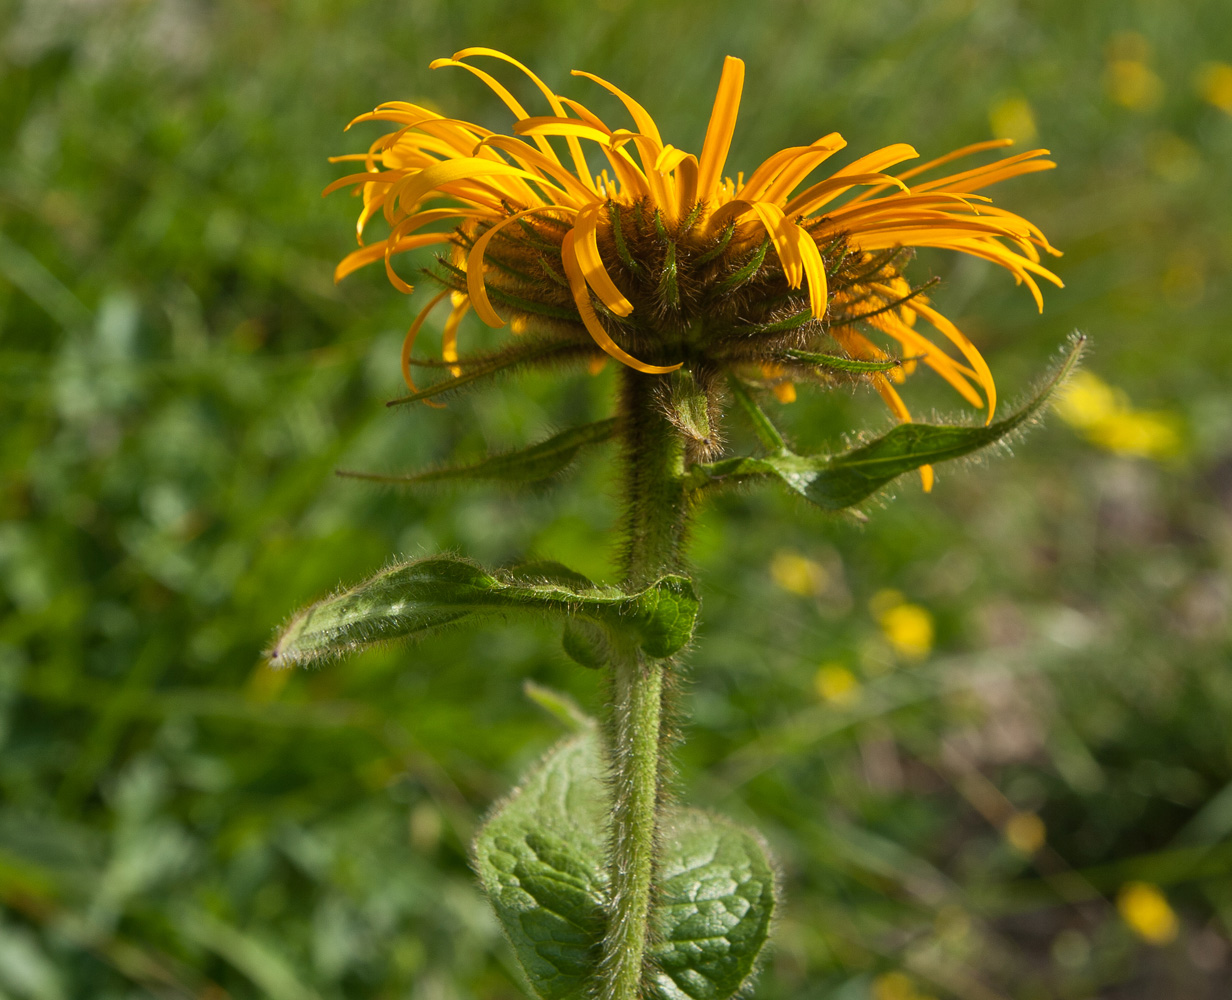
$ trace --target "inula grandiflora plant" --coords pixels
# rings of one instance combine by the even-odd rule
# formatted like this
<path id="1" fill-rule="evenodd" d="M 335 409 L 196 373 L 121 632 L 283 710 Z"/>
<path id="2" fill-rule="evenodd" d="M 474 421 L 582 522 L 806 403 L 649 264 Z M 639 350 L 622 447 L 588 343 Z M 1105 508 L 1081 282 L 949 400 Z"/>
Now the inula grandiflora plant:
<path id="1" fill-rule="evenodd" d="M 996 443 L 1032 419 L 1077 359 L 1080 340 L 1024 407 L 997 418 L 995 381 L 979 351 L 929 300 L 931 281 L 913 285 L 906 268 L 914 247 L 940 247 L 986 259 L 1006 269 L 1043 305 L 1038 281 L 1061 283 L 1040 258 L 1056 252 L 1036 226 L 980 193 L 1003 180 L 1052 167 L 1044 149 L 996 157 L 1006 141 L 982 142 L 903 170 L 919 154 L 907 144 L 890 145 L 818 175 L 847 145 L 837 133 L 776 152 L 750 171 L 734 172 L 726 162 L 744 83 L 743 62 L 726 58 L 700 155 L 665 144 L 649 112 L 617 87 L 588 73 L 574 72 L 622 103 L 630 119 L 613 128 L 577 100 L 558 95 L 526 67 L 498 51 L 474 47 L 432 64 L 467 70 L 495 92 L 515 118 L 507 135 L 409 103 L 392 101 L 355 120 L 395 124 L 365 152 L 339 157 L 356 168 L 326 189 L 352 188 L 362 197 L 357 248 L 338 265 L 337 278 L 380 261 L 397 290 L 413 291 L 398 267 L 405 252 L 439 246 L 435 264 L 422 274 L 441 288 L 411 323 L 400 358 L 408 393 L 395 404 L 427 403 L 523 367 L 618 364 L 620 388 L 612 417 L 476 463 L 404 477 L 410 483 L 465 478 L 533 485 L 559 473 L 586 447 L 616 438 L 620 455 L 622 580 L 601 586 L 554 562 L 489 569 L 453 556 L 402 562 L 301 612 L 270 651 L 275 664 L 304 663 L 490 616 L 539 615 L 560 622 L 568 656 L 606 674 L 608 698 L 599 724 L 578 717 L 573 735 L 550 752 L 492 814 L 473 844 L 475 866 L 533 991 L 545 1000 L 655 997 L 723 1000 L 749 985 L 768 935 L 776 903 L 776 872 L 761 837 L 722 818 L 675 804 L 665 781 L 680 660 L 692 641 L 700 601 L 685 555 L 691 517 L 709 493 L 734 485 L 771 480 L 828 511 L 851 509 L 909 470 L 930 490 L 934 465 Z M 768 392 L 789 403 L 801 384 L 824 389 L 865 382 L 883 397 L 899 424 L 840 454 L 797 454 L 758 402 Z M 943 378 L 983 418 L 952 425 L 914 422 L 897 389 L 921 365 Z M 459 328 L 471 309 L 483 323 L 514 335 L 495 352 L 463 354 Z M 428 314 L 448 300 L 440 360 L 415 359 L 412 348 Z M 527 78 L 551 114 L 533 115 L 490 70 Z M 761 443 L 758 455 L 725 454 L 725 424 L 744 420 Z M 413 365 L 439 373 L 424 386 L 411 379 Z M 367 228 L 381 217 L 384 237 L 365 243 Z M 607 164 L 594 173 L 587 151 Z"/>

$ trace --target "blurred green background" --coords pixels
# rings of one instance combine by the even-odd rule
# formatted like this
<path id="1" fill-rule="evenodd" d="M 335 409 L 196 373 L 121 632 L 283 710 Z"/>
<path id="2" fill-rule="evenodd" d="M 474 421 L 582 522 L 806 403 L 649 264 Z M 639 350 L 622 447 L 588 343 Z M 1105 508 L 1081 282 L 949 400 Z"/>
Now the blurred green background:
<path id="1" fill-rule="evenodd" d="M 491 564 L 534 553 L 611 580 L 612 453 L 596 452 L 553 489 L 522 496 L 481 489 L 400 494 L 334 478 L 335 467 L 399 471 L 521 442 L 610 410 L 612 374 L 519 378 L 436 410 L 386 411 L 399 389 L 398 345 L 414 308 L 373 268 L 334 288 L 330 270 L 353 243 L 354 201 L 318 193 L 338 172 L 326 156 L 363 148 L 380 130 L 340 128 L 383 99 L 417 99 L 500 129 L 509 119 L 474 78 L 426 64 L 465 45 L 494 45 L 526 60 L 552 84 L 588 102 L 597 90 L 566 75 L 575 66 L 604 75 L 643 100 L 676 145 L 699 148 L 724 54 L 745 58 L 748 81 L 730 169 L 838 129 L 856 153 L 903 140 L 930 156 L 1001 133 L 1050 147 L 1061 167 L 993 190 L 1065 250 L 1043 317 L 1006 275 L 980 263 L 924 253 L 913 273 L 945 278 L 936 300 L 982 346 L 1007 397 L 1024 390 L 1075 327 L 1094 342 L 1079 398 L 1004 456 L 973 467 L 943 467 L 931 496 L 906 477 L 866 524 L 824 515 L 773 491 L 727 495 L 704 512 L 692 551 L 705 603 L 701 643 L 688 664 L 689 741 L 678 757 L 681 795 L 761 827 L 780 859 L 787 898 L 756 996 L 821 1000 L 1214 999 L 1232 994 L 1232 391 L 1232 197 L 1232 10 L 1223 0 L 1075 2 L 844 0 L 764 4 L 451 0 L 8 0 L 0 4 L 0 999 L 521 997 L 513 961 L 467 867 L 468 841 L 485 810 L 560 733 L 521 690 L 529 678 L 597 706 L 600 678 L 566 661 L 550 629 L 492 627 L 371 653 L 314 671 L 269 672 L 260 649 L 292 609 L 403 554 L 459 550 Z M 888 421 L 873 394 L 839 392 L 777 409 L 801 446 L 820 449 Z M 918 413 L 961 405 L 923 374 L 905 388 Z"/>

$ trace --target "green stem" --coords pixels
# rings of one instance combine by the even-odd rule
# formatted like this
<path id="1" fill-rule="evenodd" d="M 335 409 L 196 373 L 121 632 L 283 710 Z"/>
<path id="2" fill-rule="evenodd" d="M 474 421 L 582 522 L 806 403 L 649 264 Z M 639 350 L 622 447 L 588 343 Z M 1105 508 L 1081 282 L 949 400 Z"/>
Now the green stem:
<path id="1" fill-rule="evenodd" d="M 662 777 L 661 747 L 665 664 L 645 659 L 635 648 L 618 651 L 612 666 L 613 716 L 609 728 L 609 756 L 613 782 L 613 823 L 609 863 L 611 902 L 601 973 L 603 1000 L 635 1000 L 641 998 L 658 843 L 658 815 Z"/>
<path id="2" fill-rule="evenodd" d="M 659 817 L 664 801 L 664 774 L 669 733 L 664 721 L 665 705 L 670 689 L 670 661 L 652 659 L 633 646 L 613 650 L 611 682 L 612 694 L 606 737 L 613 795 L 609 874 L 611 897 L 608 931 L 604 940 L 599 990 L 602 1000 L 638 1000 L 643 996 L 658 851 Z M 626 586 L 637 589 L 680 567 L 690 504 L 684 488 L 684 440 L 662 413 L 655 393 L 666 392 L 665 379 L 628 370 L 623 373 L 621 408 L 625 471 Z"/>

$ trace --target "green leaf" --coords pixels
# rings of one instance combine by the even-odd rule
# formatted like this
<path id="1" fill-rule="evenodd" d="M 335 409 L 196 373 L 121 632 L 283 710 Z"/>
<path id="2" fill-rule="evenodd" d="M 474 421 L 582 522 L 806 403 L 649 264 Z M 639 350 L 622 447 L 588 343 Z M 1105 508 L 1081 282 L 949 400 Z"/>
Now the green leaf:
<path id="1" fill-rule="evenodd" d="M 465 369 L 460 375 L 440 382 L 403 397 L 389 401 L 386 405 L 391 407 L 415 402 L 461 388 L 473 382 L 542 358 L 548 355 L 570 349 L 573 345 L 557 342 L 538 342 L 514 347 L 489 356 L 469 360 L 461 359 L 455 364 Z"/>
<path id="2" fill-rule="evenodd" d="M 839 511 L 863 500 L 901 474 L 929 464 L 958 458 L 990 445 L 1025 425 L 1041 411 L 1058 385 L 1069 375 L 1080 357 L 1086 338 L 1076 337 L 1067 356 L 1028 403 L 1008 417 L 985 426 L 954 425 L 902 424 L 870 443 L 836 456 L 800 456 L 786 451 L 766 457 L 740 457 L 692 467 L 690 475 L 691 486 L 698 487 L 751 477 L 773 477 L 820 507 Z"/>
<path id="3" fill-rule="evenodd" d="M 462 479 L 493 480 L 515 485 L 535 484 L 551 478 L 571 464 L 581 448 L 608 440 L 614 434 L 617 422 L 615 418 L 568 429 L 541 442 L 522 449 L 497 454 L 470 465 L 445 468 L 407 475 L 392 476 L 339 470 L 338 476 L 395 484 L 420 484 Z"/>
<path id="4" fill-rule="evenodd" d="M 268 654 L 274 664 L 306 663 L 352 651 L 374 643 L 405 638 L 417 638 L 447 626 L 517 612 L 586 620 L 632 637 L 650 657 L 665 658 L 679 651 L 691 638 L 700 604 L 691 581 L 682 576 L 665 576 L 640 592 L 629 594 L 613 588 L 599 588 L 572 572 L 563 580 L 560 567 L 550 571 L 544 564 L 505 572 L 489 572 L 472 563 L 457 558 L 433 557 L 392 566 L 360 585 L 332 596 L 299 613 L 282 632 Z"/>
<path id="5" fill-rule="evenodd" d="M 879 361 L 860 360 L 827 354 L 793 350 L 785 351 L 784 360 L 803 362 L 834 370 L 856 373 L 874 373 L 891 371 L 902 366 L 902 361 L 898 359 Z"/>
<path id="6" fill-rule="evenodd" d="M 532 988 L 544 1000 L 564 1000 L 583 996 L 598 962 L 606 923 L 607 878 L 604 866 L 606 850 L 607 802 L 594 727 L 557 745 L 497 809 L 475 838 L 474 855 L 480 879 Z"/>
<path id="7" fill-rule="evenodd" d="M 479 876 L 534 991 L 545 1000 L 585 997 L 599 959 L 609 897 L 606 871 L 608 800 L 597 736 L 593 726 L 557 745 L 495 812 L 476 837 L 474 852 Z M 767 937 L 775 903 L 774 869 L 758 836 L 728 821 L 696 810 L 678 810 L 666 819 L 654 922 L 652 995 L 665 1000 L 726 1000 L 748 983 Z"/>
<path id="8" fill-rule="evenodd" d="M 724 1000 L 740 991 L 754 973 L 758 956 L 768 936 L 776 900 L 775 873 L 762 840 L 754 833 L 727 820 L 696 810 L 681 810 L 669 820 L 663 839 L 666 846 L 661 868 L 656 914 L 657 942 L 650 953 L 658 969 L 653 978 L 658 995 L 666 1000 Z"/>

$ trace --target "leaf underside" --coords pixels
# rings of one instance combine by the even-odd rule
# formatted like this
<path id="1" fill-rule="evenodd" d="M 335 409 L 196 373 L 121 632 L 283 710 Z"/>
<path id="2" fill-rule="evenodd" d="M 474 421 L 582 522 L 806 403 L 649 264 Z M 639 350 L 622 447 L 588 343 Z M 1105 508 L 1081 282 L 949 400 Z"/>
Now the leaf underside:
<path id="1" fill-rule="evenodd" d="M 447 557 L 434 557 L 394 565 L 356 587 L 322 600 L 298 614 L 284 629 L 267 655 L 277 665 L 313 662 L 388 640 L 420 638 L 443 628 L 491 617 L 521 613 L 539 617 L 577 618 L 632 637 L 649 656 L 661 659 L 675 654 L 690 641 L 700 605 L 692 582 L 684 576 L 665 576 L 640 592 L 630 594 L 611 588 L 602 588 L 556 564 L 533 564 L 520 570 L 489 572 L 468 561 Z"/>
<path id="2" fill-rule="evenodd" d="M 820 507 L 834 511 L 848 508 L 864 500 L 897 477 L 922 466 L 959 458 L 998 442 L 1035 418 L 1077 363 L 1084 345 L 1084 338 L 1076 338 L 1068 354 L 1033 398 L 1010 416 L 984 426 L 903 423 L 872 442 L 839 455 L 798 455 L 785 450 L 767 457 L 739 457 L 691 467 L 690 474 L 691 485 L 699 487 L 750 478 L 773 478 Z"/>
<path id="3" fill-rule="evenodd" d="M 605 867 L 608 808 L 598 741 L 593 728 L 558 744 L 492 816 L 476 837 L 474 856 L 479 875 L 532 989 L 544 1000 L 585 997 L 599 959 L 606 918 L 609 885 Z M 775 903 L 774 870 L 758 837 L 728 821 L 696 810 L 675 810 L 665 821 L 659 892 L 652 918 L 657 935 L 651 950 L 650 995 L 661 1000 L 725 1000 L 738 992 L 751 976 L 768 934 Z"/>

